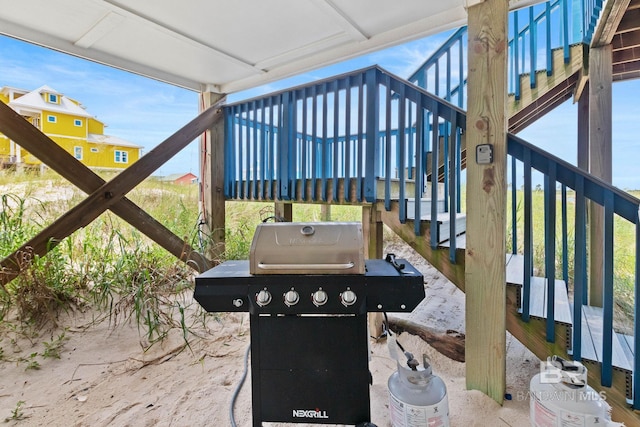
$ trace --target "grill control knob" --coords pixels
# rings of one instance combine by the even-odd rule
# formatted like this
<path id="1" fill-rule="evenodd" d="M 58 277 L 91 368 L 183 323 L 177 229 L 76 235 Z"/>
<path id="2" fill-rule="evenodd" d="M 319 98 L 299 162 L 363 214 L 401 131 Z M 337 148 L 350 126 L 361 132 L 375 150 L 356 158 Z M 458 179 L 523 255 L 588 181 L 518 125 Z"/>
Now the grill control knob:
<path id="1" fill-rule="evenodd" d="M 263 307 L 267 305 L 271 302 L 272 298 L 272 297 L 269 291 L 265 289 L 263 289 L 256 294 L 256 302 L 258 306 Z"/>
<path id="2" fill-rule="evenodd" d="M 313 304 L 319 307 L 320 306 L 324 305 L 328 300 L 328 296 L 326 292 L 320 288 L 312 294 L 312 300 Z"/>
<path id="3" fill-rule="evenodd" d="M 293 306 L 299 302 L 299 293 L 292 289 L 290 290 L 284 294 L 284 303 L 289 307 Z"/>
<path id="4" fill-rule="evenodd" d="M 347 307 L 352 305 L 356 302 L 357 298 L 356 294 L 348 288 L 346 290 L 340 294 L 341 301 L 343 305 Z"/>

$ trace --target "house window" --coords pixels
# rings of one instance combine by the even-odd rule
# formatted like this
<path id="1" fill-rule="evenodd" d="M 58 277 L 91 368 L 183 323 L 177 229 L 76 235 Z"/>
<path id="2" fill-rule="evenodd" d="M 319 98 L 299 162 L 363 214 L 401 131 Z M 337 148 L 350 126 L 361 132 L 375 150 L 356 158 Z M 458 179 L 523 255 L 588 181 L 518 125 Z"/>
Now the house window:
<path id="1" fill-rule="evenodd" d="M 47 121 L 50 123 L 56 123 L 57 121 L 57 117 L 54 115 L 48 115 L 47 117 Z"/>
<path id="2" fill-rule="evenodd" d="M 82 147 L 78 146 L 75 146 L 74 149 L 74 157 L 79 160 L 82 160 L 82 154 L 83 152 Z"/>
<path id="3" fill-rule="evenodd" d="M 57 94 L 48 94 L 48 102 L 51 103 L 58 104 L 59 102 L 59 98 Z"/>
<path id="4" fill-rule="evenodd" d="M 81 127 L 82 125 L 82 120 L 78 119 L 75 119 L 74 121 L 74 125 L 77 127 Z"/>
<path id="5" fill-rule="evenodd" d="M 89 149 L 91 150 L 90 151 L 93 153 L 98 153 L 99 150 L 97 148 L 93 147 Z"/>
<path id="6" fill-rule="evenodd" d="M 116 150 L 115 153 L 115 157 L 114 159 L 115 163 L 128 163 L 128 152 L 119 150 Z"/>

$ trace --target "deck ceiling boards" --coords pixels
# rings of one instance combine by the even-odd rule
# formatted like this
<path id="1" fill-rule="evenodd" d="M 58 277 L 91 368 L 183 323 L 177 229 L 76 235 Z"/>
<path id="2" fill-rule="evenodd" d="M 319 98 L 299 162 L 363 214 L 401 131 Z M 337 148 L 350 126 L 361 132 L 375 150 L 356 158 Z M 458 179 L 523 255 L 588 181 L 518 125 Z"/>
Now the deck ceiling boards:
<path id="1" fill-rule="evenodd" d="M 0 0 L 0 33 L 197 91 L 208 90 L 229 93 L 266 83 L 377 50 L 451 29 L 466 23 L 466 3 L 475 4 L 475 0 L 403 0 L 399 3 L 386 0 L 250 0 L 236 1 L 212 0 L 189 0 L 182 2 L 171 0 Z M 511 7 L 517 8 L 540 2 L 540 0 L 511 0 Z"/>

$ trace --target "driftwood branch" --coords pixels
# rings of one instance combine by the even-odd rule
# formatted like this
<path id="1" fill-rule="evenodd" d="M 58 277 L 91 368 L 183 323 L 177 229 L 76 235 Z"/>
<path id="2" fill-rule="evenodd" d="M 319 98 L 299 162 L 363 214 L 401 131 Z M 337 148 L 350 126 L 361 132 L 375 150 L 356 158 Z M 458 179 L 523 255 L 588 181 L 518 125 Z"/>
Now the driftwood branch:
<path id="1" fill-rule="evenodd" d="M 453 360 L 461 362 L 465 362 L 465 334 L 452 330 L 448 330 L 444 332 L 436 330 L 420 324 L 403 319 L 393 318 L 389 320 L 389 328 L 394 332 L 398 334 L 405 332 L 418 336 L 440 353 Z"/>

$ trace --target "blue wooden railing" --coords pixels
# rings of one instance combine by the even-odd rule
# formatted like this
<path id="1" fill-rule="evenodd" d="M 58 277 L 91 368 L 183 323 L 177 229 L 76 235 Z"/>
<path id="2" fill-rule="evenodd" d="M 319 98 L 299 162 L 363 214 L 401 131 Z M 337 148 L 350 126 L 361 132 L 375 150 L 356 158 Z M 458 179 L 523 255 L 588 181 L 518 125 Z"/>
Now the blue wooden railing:
<path id="1" fill-rule="evenodd" d="M 307 202 L 337 201 L 340 180 L 346 188 L 340 202 L 353 203 L 383 201 L 387 210 L 397 201 L 401 223 L 407 220 L 407 199 L 430 196 L 432 200 L 439 200 L 437 174 L 427 170 L 438 171 L 439 161 L 451 166 L 444 178 L 448 185 L 447 209 L 451 217 L 450 260 L 455 263 L 455 215 L 460 209 L 458 190 L 461 137 L 466 126 L 466 118 L 463 111 L 418 87 L 377 67 L 366 69 L 226 106 L 225 179 L 225 196 L 230 199 L 271 200 L 291 200 Z M 614 216 L 634 224 L 639 235 L 638 218 L 639 200 L 514 136 L 508 135 L 508 153 L 511 157 L 513 189 L 518 187 L 517 176 L 524 176 L 524 229 L 511 231 L 514 238 L 520 233 L 524 236 L 525 275 L 524 280 L 522 313 L 525 320 L 529 318 L 529 289 L 533 266 L 532 170 L 545 176 L 545 264 L 540 270 L 546 272 L 548 295 L 554 295 L 555 263 L 563 263 L 562 276 L 574 288 L 573 357 L 581 359 L 581 309 L 586 291 L 586 256 L 585 205 L 589 200 L 605 207 L 606 243 L 613 239 L 612 220 Z M 611 352 L 613 309 L 613 247 L 609 242 L 605 251 L 606 292 L 604 312 L 602 378 L 603 385 L 611 384 L 612 367 Z M 569 261 L 566 238 L 556 249 L 556 201 L 558 184 L 561 188 L 562 235 L 566 235 L 568 225 L 572 220 L 575 228 L 574 275 L 569 277 L 566 265 Z M 548 310 L 548 340 L 554 340 L 554 306 L 551 298 Z M 572 192 L 575 213 L 570 217 L 567 213 L 567 192 Z M 640 408 L 638 381 L 634 381 L 634 407 Z M 421 218 L 421 203 L 414 203 L 413 218 Z M 639 330 L 640 306 L 635 305 L 635 331 Z M 431 203 L 431 219 L 436 217 L 437 203 Z M 431 221 L 430 236 L 436 236 L 435 221 Z M 442 141 L 449 142 L 443 153 L 438 152 Z M 638 362 L 640 340 L 636 340 L 636 366 Z M 415 233 L 420 234 L 420 221 L 414 221 Z M 355 195 L 346 190 L 350 183 L 356 187 Z M 376 191 L 381 182 L 384 189 L 382 197 Z M 636 272 L 635 283 L 636 295 L 640 288 Z M 429 242 L 434 249 L 439 246 L 435 238 Z M 424 188 L 429 181 L 432 186 L 425 195 Z M 519 247 L 515 239 L 511 246 Z"/>
<path id="2" fill-rule="evenodd" d="M 562 47 L 565 64 L 570 58 L 570 45 L 581 42 L 588 43 L 592 35 L 594 26 L 602 6 L 602 0 L 553 0 L 509 13 L 509 59 L 508 63 L 509 91 L 514 94 L 516 99 L 520 99 L 521 89 L 521 75 L 529 74 L 531 88 L 537 87 L 537 71 L 545 70 L 549 76 L 553 69 L 553 51 Z M 467 30 L 466 25 L 454 32 L 407 80 L 450 102 L 461 108 L 466 108 Z M 585 14 L 584 10 L 593 11 Z"/>
<path id="3" fill-rule="evenodd" d="M 427 173 L 428 152 L 431 170 L 438 171 L 438 159 L 444 157 L 450 166 L 447 178 L 447 211 L 453 220 L 460 209 L 460 198 L 457 192 L 459 175 L 450 171 L 459 171 L 461 133 L 464 126 L 464 113 L 459 109 L 377 67 L 373 67 L 258 98 L 226 106 L 225 196 L 232 199 L 262 199 L 297 200 L 307 202 L 327 202 L 330 194 L 337 202 L 340 180 L 345 184 L 344 203 L 374 202 L 378 199 L 377 188 L 383 182 L 385 207 L 390 210 L 392 199 L 423 198 L 425 183 L 431 182 L 431 200 L 439 200 L 437 173 Z M 400 220 L 406 222 L 407 208 L 404 202 L 399 204 Z M 421 218 L 421 203 L 415 203 L 413 218 Z M 437 214 L 437 204 L 433 202 L 430 214 L 433 219 Z M 439 153 L 440 141 L 447 141 L 445 153 Z M 347 190 L 351 182 L 356 187 L 355 195 Z M 455 244 L 451 250 L 451 259 L 455 261 Z M 432 247 L 438 247 L 436 239 L 431 240 Z M 435 220 L 431 235 L 436 236 Z M 392 193 L 392 188 L 398 188 L 398 194 Z M 417 220 L 415 226 L 418 233 L 420 225 Z"/>
<path id="4" fill-rule="evenodd" d="M 589 201 L 604 207 L 605 214 L 604 239 L 604 287 L 602 361 L 602 384 L 610 387 L 612 382 L 612 367 L 614 291 L 614 259 L 616 252 L 614 245 L 614 220 L 631 223 L 635 228 L 635 254 L 640 254 L 640 223 L 639 218 L 640 200 L 629 194 L 612 186 L 564 161 L 551 155 L 513 135 L 508 136 L 508 154 L 518 163 L 512 171 L 514 176 L 523 176 L 524 212 L 523 228 L 524 280 L 522 295 L 522 316 L 526 321 L 529 317 L 529 303 L 531 280 L 534 270 L 534 256 L 533 239 L 534 221 L 532 217 L 532 171 L 538 171 L 544 175 L 544 239 L 544 265 L 537 267 L 543 272 L 547 282 L 547 295 L 555 295 L 555 278 L 561 278 L 573 288 L 573 322 L 572 353 L 575 360 L 582 360 L 582 307 L 587 301 L 588 280 L 586 259 L 587 254 L 586 212 Z M 553 341 L 554 319 L 553 297 L 547 300 L 547 340 Z M 640 389 L 635 370 L 633 384 L 634 408 L 640 408 Z M 556 251 L 557 232 L 556 227 L 558 198 L 560 198 L 560 224 L 562 236 L 560 248 Z M 633 284 L 637 299 L 640 288 L 640 266 L 637 256 Z M 640 329 L 640 308 L 636 303 L 634 317 L 635 321 L 634 336 Z M 569 249 L 567 234 L 572 224 L 574 233 L 574 247 Z M 638 367 L 640 340 L 636 340 L 634 365 Z M 568 193 L 572 197 L 573 213 L 568 213 Z M 568 273 L 568 263 L 573 260 L 574 273 L 572 278 Z M 517 189 L 519 181 L 515 180 L 510 184 Z M 571 260 L 568 255 L 571 249 L 575 252 Z M 556 265 L 560 265 L 561 273 L 556 273 Z M 516 209 L 517 202 L 513 200 L 512 209 Z M 619 254 L 627 249 L 621 247 Z M 511 235 L 519 233 L 515 229 Z M 517 246 L 515 239 L 511 245 Z"/>

